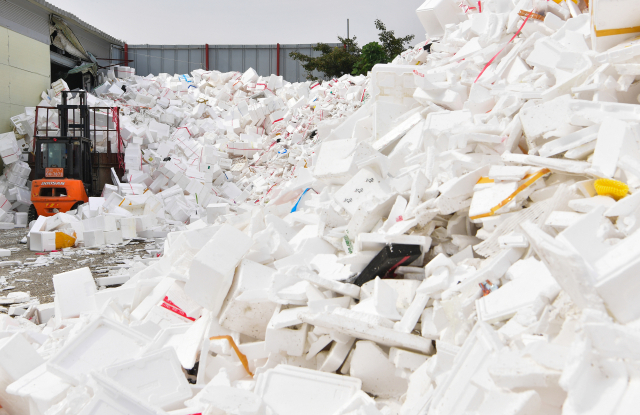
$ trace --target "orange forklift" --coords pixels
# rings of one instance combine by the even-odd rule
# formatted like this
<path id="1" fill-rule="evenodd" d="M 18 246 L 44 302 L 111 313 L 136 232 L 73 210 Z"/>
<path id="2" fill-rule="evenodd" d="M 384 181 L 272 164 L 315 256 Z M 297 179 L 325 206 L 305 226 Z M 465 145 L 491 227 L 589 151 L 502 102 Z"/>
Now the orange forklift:
<path id="1" fill-rule="evenodd" d="M 29 222 L 40 216 L 52 216 L 59 212 L 66 212 L 88 202 L 88 195 L 93 195 L 102 188 L 93 171 L 94 147 L 91 138 L 91 114 L 95 125 L 96 114 L 95 109 L 88 106 L 86 91 L 61 91 L 61 104 L 57 106 L 59 133 L 49 134 L 49 128 L 45 128 L 46 134 L 38 135 L 37 124 L 34 136 L 34 159 L 32 165 L 32 173 L 31 204 L 28 213 Z M 68 100 L 78 98 L 78 104 L 69 105 Z M 38 107 L 38 110 L 51 110 L 56 109 L 51 107 Z M 114 111 L 117 117 L 117 108 L 109 109 Z"/>

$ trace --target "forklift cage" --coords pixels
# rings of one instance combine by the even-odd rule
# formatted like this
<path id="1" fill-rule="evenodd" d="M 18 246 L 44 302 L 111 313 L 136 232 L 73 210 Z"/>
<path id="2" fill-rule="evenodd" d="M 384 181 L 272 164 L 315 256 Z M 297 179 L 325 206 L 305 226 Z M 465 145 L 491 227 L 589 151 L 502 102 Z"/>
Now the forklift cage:
<path id="1" fill-rule="evenodd" d="M 72 179 L 83 179 L 88 195 L 99 189 L 100 179 L 94 175 L 94 168 L 99 168 L 103 158 L 97 150 L 97 143 L 106 142 L 106 154 L 108 158 L 112 155 L 112 141 L 116 144 L 117 161 L 120 168 L 124 169 L 124 147 L 119 126 L 119 107 L 89 107 L 86 103 L 86 93 L 82 91 L 62 91 L 62 103 L 57 107 L 40 106 L 36 107 L 36 119 L 31 149 L 34 156 L 34 171 L 35 177 L 57 177 L 49 175 L 44 165 L 46 155 L 41 151 L 49 145 L 65 144 L 64 158 L 66 164 L 61 168 L 64 172 L 64 177 Z M 79 97 L 79 104 L 67 104 L 69 94 L 72 98 Z M 45 117 L 42 121 L 40 117 L 44 112 Z"/>

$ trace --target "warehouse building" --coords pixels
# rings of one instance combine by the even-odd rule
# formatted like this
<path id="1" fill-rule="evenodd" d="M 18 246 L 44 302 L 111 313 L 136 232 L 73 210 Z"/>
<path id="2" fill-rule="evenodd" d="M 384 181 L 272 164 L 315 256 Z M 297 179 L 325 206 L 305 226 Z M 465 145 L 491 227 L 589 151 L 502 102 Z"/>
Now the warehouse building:
<path id="1" fill-rule="evenodd" d="M 25 107 L 37 105 L 41 99 L 40 94 L 49 88 L 52 81 L 63 77 L 71 88 L 79 88 L 90 89 L 100 83 L 105 75 L 105 67 L 120 62 L 111 60 L 111 56 L 117 56 L 115 50 L 123 48 L 123 42 L 99 30 L 67 12 L 43 0 L 1 0 L 0 5 L 0 134 L 11 130 L 10 117 L 24 112 Z"/>

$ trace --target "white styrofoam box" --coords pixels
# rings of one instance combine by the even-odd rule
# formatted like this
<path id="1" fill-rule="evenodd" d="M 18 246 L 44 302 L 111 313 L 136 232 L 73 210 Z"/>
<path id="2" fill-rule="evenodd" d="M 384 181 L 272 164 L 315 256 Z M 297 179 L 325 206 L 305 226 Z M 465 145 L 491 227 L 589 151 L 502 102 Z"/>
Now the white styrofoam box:
<path id="1" fill-rule="evenodd" d="M 7 212 L 11 210 L 11 204 L 7 199 L 4 194 L 0 194 L 0 209 L 7 211 Z M 45 218 L 46 221 L 46 217 L 42 217 Z"/>
<path id="2" fill-rule="evenodd" d="M 94 216 L 86 219 L 82 221 L 83 226 L 85 231 L 105 230 L 105 215 L 97 215 L 99 216 Z"/>
<path id="3" fill-rule="evenodd" d="M 0 249 L 0 257 L 10 257 L 11 255 L 11 251 L 8 249 Z"/>
<path id="4" fill-rule="evenodd" d="M 479 320 L 491 323 L 508 319 L 522 309 L 532 305 L 543 298 L 552 302 L 560 291 L 560 287 L 544 264 L 532 257 L 525 260 L 521 260 L 512 265 L 507 273 L 512 279 L 497 290 L 477 300 L 476 305 Z"/>
<path id="5" fill-rule="evenodd" d="M 106 231 L 102 234 L 104 234 L 104 243 L 107 244 L 119 244 L 123 243 L 123 238 L 122 231 L 120 230 L 114 230 L 112 231 Z"/>
<path id="6" fill-rule="evenodd" d="M 441 38 L 444 34 L 445 25 L 459 23 L 463 15 L 460 8 L 453 2 L 448 0 L 427 0 L 415 11 L 427 34 L 427 38 L 432 39 Z"/>
<path id="7" fill-rule="evenodd" d="M 14 335 L 0 339 L 0 368 L 7 374 L 11 381 L 15 381 L 44 363 L 44 361 L 36 351 L 21 333 L 16 333 Z"/>
<path id="8" fill-rule="evenodd" d="M 39 320 L 41 324 L 46 324 L 50 318 L 54 317 L 55 313 L 55 303 L 49 303 L 41 304 L 36 307 L 38 316 L 38 320 Z"/>
<path id="9" fill-rule="evenodd" d="M 371 71 L 371 82 L 373 89 L 373 95 L 376 99 L 376 105 L 381 102 L 390 103 L 398 105 L 397 115 L 405 114 L 416 101 L 413 97 L 415 90 L 414 72 L 417 68 L 413 65 L 376 64 Z M 374 114 L 376 125 L 378 122 L 380 115 Z M 378 139 L 383 135 L 377 132 L 375 138 Z M 373 111 L 377 113 L 377 108 Z M 384 108 L 390 108 L 385 105 Z"/>
<path id="10" fill-rule="evenodd" d="M 207 221 L 209 224 L 213 224 L 217 218 L 217 217 L 225 215 L 229 213 L 229 203 L 214 203 L 207 205 L 206 209 L 207 215 Z"/>
<path id="11" fill-rule="evenodd" d="M 38 252 L 48 252 L 52 251 L 56 249 L 55 242 L 55 232 L 39 232 L 31 231 L 30 234 L 30 250 Z"/>
<path id="12" fill-rule="evenodd" d="M 24 227 L 28 226 L 28 213 L 26 212 L 16 212 L 15 217 L 15 221 L 16 227 Z"/>
<path id="13" fill-rule="evenodd" d="M 105 232 L 102 230 L 98 230 L 86 231 L 83 232 L 83 236 L 85 247 L 93 247 L 100 246 L 105 244 L 105 235 L 104 237 Z"/>
<path id="14" fill-rule="evenodd" d="M 47 220 L 44 229 L 46 232 L 51 231 L 63 228 L 67 224 L 78 221 L 76 217 L 62 212 L 60 212 L 51 217 L 47 218 Z"/>
<path id="15" fill-rule="evenodd" d="M 2 157 L 2 160 L 5 165 L 9 165 L 18 161 L 20 156 L 21 150 L 18 146 L 15 134 L 11 130 L 11 132 L 0 134 L 0 157 Z"/>
<path id="16" fill-rule="evenodd" d="M 120 229 L 122 233 L 122 239 L 132 239 L 137 237 L 136 228 L 136 222 L 135 218 L 122 218 L 118 221 L 120 221 Z"/>
<path id="17" fill-rule="evenodd" d="M 148 346 L 150 339 L 120 323 L 113 322 L 104 318 L 99 318 L 87 326 L 75 337 L 69 341 L 46 363 L 49 370 L 75 386 L 80 382 L 81 376 L 103 368 L 138 356 Z"/>
<path id="18" fill-rule="evenodd" d="M 95 380 L 98 386 L 90 401 L 86 404 L 78 414 L 79 415 L 123 414 L 150 415 L 162 415 L 167 414 L 159 408 L 146 403 L 129 391 L 98 372 L 90 374 Z"/>
<path id="19" fill-rule="evenodd" d="M 408 385 L 408 381 L 395 375 L 396 368 L 394 364 L 389 360 L 389 356 L 374 342 L 361 340 L 356 342 L 354 351 L 352 355 L 350 369 L 350 375 L 362 381 L 362 390 L 370 394 L 376 395 L 381 398 L 398 398 L 406 392 Z"/>
<path id="20" fill-rule="evenodd" d="M 70 318 L 77 317 L 83 312 L 91 311 L 95 309 L 95 305 L 93 295 L 96 291 L 95 283 L 89 267 L 82 268 L 58 274 L 54 274 L 52 279 L 56 296 L 55 301 L 60 312 L 60 318 Z"/>
<path id="21" fill-rule="evenodd" d="M 334 194 L 334 200 L 347 211 L 350 215 L 354 215 L 361 205 L 367 203 L 374 199 L 387 199 L 391 191 L 378 174 L 367 168 L 363 168 L 352 178 Z"/>
<path id="22" fill-rule="evenodd" d="M 277 305 L 269 300 L 266 292 L 270 286 L 273 275 L 276 271 L 272 268 L 267 267 L 252 261 L 244 259 L 239 265 L 231 288 L 223 306 L 219 321 L 220 325 L 229 329 L 260 340 L 264 340 L 267 325 Z"/>
<path id="23" fill-rule="evenodd" d="M 37 367 L 11 384 L 7 388 L 7 393 L 21 397 L 26 399 L 30 399 L 32 405 L 36 406 L 39 414 L 44 414 L 51 406 L 56 404 L 66 397 L 68 391 L 71 385 L 52 373 L 47 371 L 46 364 L 42 364 Z"/>
<path id="24" fill-rule="evenodd" d="M 104 368 L 104 374 L 120 385 L 150 404 L 160 407 L 166 410 L 176 409 L 185 400 L 191 397 L 192 393 L 174 349 L 167 347 L 132 360 L 126 361 Z"/>
<path id="25" fill-rule="evenodd" d="M 590 2 L 591 20 L 591 36 L 592 48 L 597 52 L 603 52 L 632 37 L 637 36 L 640 32 L 640 5 L 635 0 L 593 0 Z"/>
<path id="26" fill-rule="evenodd" d="M 231 286 L 235 269 L 237 265 L 253 244 L 253 240 L 244 233 L 229 225 L 223 225 L 203 247 L 194 258 L 189 271 L 189 279 L 185 287 L 185 291 L 190 297 L 215 315 L 219 313 L 223 302 Z"/>
<path id="27" fill-rule="evenodd" d="M 285 365 L 279 365 L 259 375 L 255 387 L 255 393 L 262 398 L 267 405 L 280 415 L 298 415 L 303 413 L 307 415 L 317 415 L 332 414 L 350 400 L 352 396 L 361 390 L 361 381 L 358 379 Z"/>

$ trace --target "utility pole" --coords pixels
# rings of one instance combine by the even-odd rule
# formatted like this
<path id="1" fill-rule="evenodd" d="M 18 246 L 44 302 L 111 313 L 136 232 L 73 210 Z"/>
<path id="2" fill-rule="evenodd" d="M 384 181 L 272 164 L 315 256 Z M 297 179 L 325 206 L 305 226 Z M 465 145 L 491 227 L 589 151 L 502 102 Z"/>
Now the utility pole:
<path id="1" fill-rule="evenodd" d="M 349 28 L 349 19 L 347 19 L 347 37 L 348 41 L 350 39 Z M 347 50 L 349 50 L 349 46 L 348 45 Z"/>

